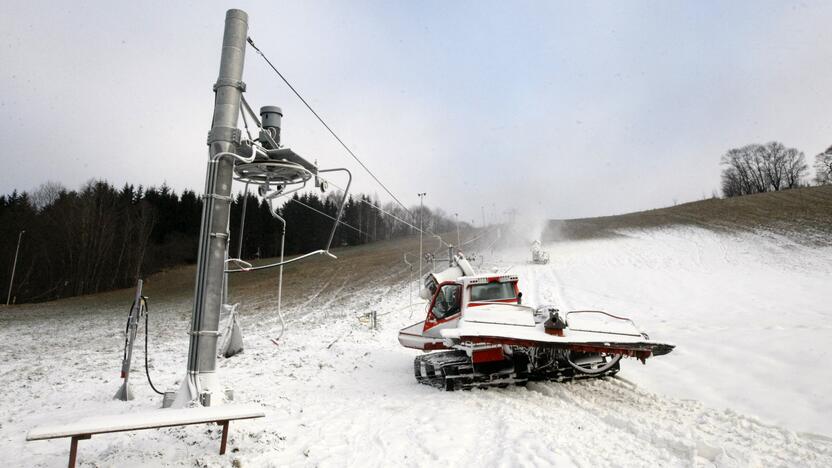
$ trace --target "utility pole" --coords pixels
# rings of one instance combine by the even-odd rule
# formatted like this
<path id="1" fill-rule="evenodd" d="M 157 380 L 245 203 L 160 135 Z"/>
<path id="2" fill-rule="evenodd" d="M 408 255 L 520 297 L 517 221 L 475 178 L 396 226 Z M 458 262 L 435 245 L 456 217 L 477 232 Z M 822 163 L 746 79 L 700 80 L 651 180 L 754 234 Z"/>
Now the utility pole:
<path id="1" fill-rule="evenodd" d="M 419 234 L 420 238 L 419 255 L 419 268 L 418 281 L 422 282 L 421 281 L 422 273 L 423 251 L 423 200 L 425 195 L 426 197 L 426 192 L 416 194 L 420 197 L 420 207 L 419 228 L 420 232 Z M 420 286 L 421 289 L 421 283 Z"/>
<path id="2" fill-rule="evenodd" d="M 459 249 L 461 245 L 460 239 L 459 220 L 458 213 L 454 213 L 456 224 L 457 237 L 458 239 L 457 248 Z"/>
<path id="3" fill-rule="evenodd" d="M 486 225 L 485 214 L 484 206 L 481 206 L 482 220 L 482 225 L 483 229 Z"/>
<path id="4" fill-rule="evenodd" d="M 9 290 L 8 292 L 6 305 L 8 306 L 10 303 L 14 278 L 16 269 L 16 265 L 18 257 L 22 236 L 25 232 L 25 230 L 21 230 L 18 237 L 17 245 L 14 259 L 13 264 L 9 286 Z"/>
<path id="5" fill-rule="evenodd" d="M 187 373 L 173 403 L 173 407 L 184 407 L 195 401 L 204 406 L 221 404 L 224 396 L 216 371 L 217 348 L 220 313 L 222 306 L 229 233 L 228 234 L 233 170 L 233 160 L 230 156 L 240 143 L 240 132 L 237 127 L 242 95 L 245 85 L 242 80 L 248 28 L 248 16 L 243 10 L 231 9 L 226 13 L 218 79 L 214 85 L 215 101 L 211 130 L 208 135 L 209 157 L 204 195 L 193 308 L 191 323 Z"/>

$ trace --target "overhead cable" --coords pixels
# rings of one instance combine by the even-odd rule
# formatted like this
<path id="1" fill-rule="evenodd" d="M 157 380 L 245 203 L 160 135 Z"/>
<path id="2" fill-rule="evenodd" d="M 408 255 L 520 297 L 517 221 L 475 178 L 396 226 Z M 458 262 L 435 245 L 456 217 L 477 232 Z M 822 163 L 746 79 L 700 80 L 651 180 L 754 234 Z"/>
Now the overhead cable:
<path id="1" fill-rule="evenodd" d="M 289 198 L 289 202 L 290 201 L 294 202 L 334 221 L 336 221 L 336 218 L 309 205 L 302 202 L 298 199 L 294 198 Z M 369 234 L 343 221 L 338 221 L 338 223 L 345 226 L 350 228 L 359 233 L 365 235 L 369 235 Z"/>
<path id="2" fill-rule="evenodd" d="M 338 142 L 386 192 L 394 200 L 409 214 L 413 216 L 411 212 L 361 160 L 344 142 L 324 120 L 301 95 L 296 89 L 275 66 L 255 44 L 252 38 L 248 36 L 247 41 L 290 89 L 296 96 Z"/>

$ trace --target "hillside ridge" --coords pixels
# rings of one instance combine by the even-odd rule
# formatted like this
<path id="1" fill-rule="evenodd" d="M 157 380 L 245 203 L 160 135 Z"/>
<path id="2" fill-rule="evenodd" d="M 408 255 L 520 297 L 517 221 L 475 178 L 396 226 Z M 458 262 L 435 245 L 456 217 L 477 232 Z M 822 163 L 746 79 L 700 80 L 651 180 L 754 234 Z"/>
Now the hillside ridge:
<path id="1" fill-rule="evenodd" d="M 673 225 L 685 225 L 719 231 L 742 231 L 765 232 L 786 236 L 802 244 L 832 246 L 832 185 L 825 185 L 721 199 L 714 198 L 681 204 L 674 206 L 618 215 L 578 219 L 550 220 L 544 238 L 548 240 L 574 240 L 618 236 L 622 230 L 658 228 Z"/>

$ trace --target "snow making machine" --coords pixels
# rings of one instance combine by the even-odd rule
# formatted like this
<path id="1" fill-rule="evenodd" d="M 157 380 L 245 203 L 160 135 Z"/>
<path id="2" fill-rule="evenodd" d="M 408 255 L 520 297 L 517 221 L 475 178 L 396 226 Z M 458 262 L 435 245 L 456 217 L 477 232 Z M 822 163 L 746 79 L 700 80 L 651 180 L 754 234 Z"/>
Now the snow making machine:
<path id="1" fill-rule="evenodd" d="M 563 312 L 552 306 L 531 307 L 523 304 L 517 274 L 476 274 L 462 253 L 457 253 L 452 265 L 442 272 L 426 274 L 420 295 L 427 300 L 426 319 L 400 330 L 398 338 L 401 345 L 427 352 L 415 358 L 414 371 L 418 382 L 448 390 L 524 385 L 529 381 L 564 380 L 614 375 L 620 370 L 619 361 L 624 357 L 633 357 L 645 362 L 649 357 L 669 354 L 675 345 L 652 340 L 637 328 L 632 320 L 600 311 L 583 310 Z"/>
<path id="2" fill-rule="evenodd" d="M 548 252 L 542 249 L 540 240 L 535 240 L 532 244 L 531 249 L 532 259 L 532 263 L 537 264 L 548 264 L 550 259 Z"/>

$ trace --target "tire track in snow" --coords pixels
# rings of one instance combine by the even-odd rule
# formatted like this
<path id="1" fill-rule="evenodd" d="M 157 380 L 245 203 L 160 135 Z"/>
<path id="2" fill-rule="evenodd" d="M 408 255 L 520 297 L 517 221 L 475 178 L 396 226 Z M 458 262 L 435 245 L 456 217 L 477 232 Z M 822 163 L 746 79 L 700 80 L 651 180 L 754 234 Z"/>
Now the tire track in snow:
<path id="1" fill-rule="evenodd" d="M 758 465 L 767 466 L 784 466 L 793 464 L 799 460 L 803 466 L 827 466 L 832 460 L 832 442 L 796 433 L 789 430 L 767 425 L 754 418 L 741 415 L 729 410 L 710 409 L 698 402 L 674 400 L 653 395 L 619 378 L 589 380 L 564 384 L 535 384 L 532 389 L 545 396 L 558 399 L 593 414 L 606 425 L 637 436 L 641 441 L 648 440 L 654 447 L 664 447 L 675 453 L 681 460 L 696 466 L 713 464 L 732 466 Z"/>
<path id="2" fill-rule="evenodd" d="M 535 306 L 552 304 L 563 310 L 568 310 L 571 306 L 566 297 L 555 269 L 555 265 L 539 265 L 527 264 L 516 268 L 520 281 L 519 285 L 525 296 L 533 299 L 529 304 Z"/>
<path id="3" fill-rule="evenodd" d="M 540 458 L 548 465 L 568 461 L 579 466 L 603 466 L 623 460 L 629 465 L 649 466 L 661 461 L 678 463 L 678 459 L 660 450 L 643 446 L 630 434 L 608 425 L 590 412 L 563 399 L 544 396 L 533 389 L 536 384 L 532 384 L 530 389 L 515 388 L 503 390 L 490 389 L 486 391 L 479 391 L 476 397 L 482 406 L 500 417 L 499 423 L 508 427 L 513 443 L 512 457 L 503 460 L 507 466 L 533 455 Z"/>

